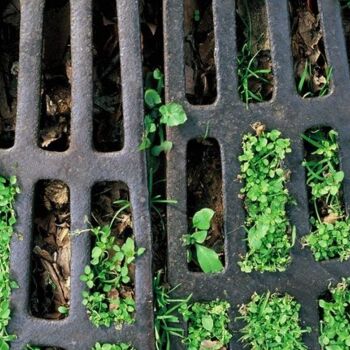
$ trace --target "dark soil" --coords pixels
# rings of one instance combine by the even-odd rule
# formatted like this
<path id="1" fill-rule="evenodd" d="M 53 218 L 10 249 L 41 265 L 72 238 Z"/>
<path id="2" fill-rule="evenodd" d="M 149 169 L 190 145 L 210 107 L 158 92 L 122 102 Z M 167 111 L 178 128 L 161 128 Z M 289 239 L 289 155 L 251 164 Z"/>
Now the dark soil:
<path id="1" fill-rule="evenodd" d="M 9 148 L 14 145 L 17 99 L 17 82 L 18 70 L 19 48 L 20 5 L 19 0 L 12 0 L 8 1 L 1 1 L 0 6 L 0 148 Z"/>
<path id="2" fill-rule="evenodd" d="M 348 56 L 348 61 L 350 65 L 350 6 L 346 6 L 344 3 L 342 9 L 343 27 L 345 35 L 346 44 Z M 345 1 L 341 2 L 342 3 Z"/>
<path id="3" fill-rule="evenodd" d="M 200 105 L 212 104 L 215 100 L 217 95 L 215 57 L 214 59 L 215 42 L 213 18 L 212 0 L 185 0 L 184 7 L 184 24 L 185 36 L 184 40 L 185 48 L 185 70 L 186 92 L 187 99 L 191 104 Z"/>
<path id="4" fill-rule="evenodd" d="M 32 264 L 32 278 L 30 300 L 30 308 L 32 315 L 40 318 L 51 319 L 60 319 L 65 317 L 57 310 L 61 306 L 69 307 L 70 297 L 70 288 L 71 268 L 70 264 L 71 256 L 70 237 L 69 233 L 70 227 L 70 216 L 69 189 L 63 182 L 56 180 L 50 181 L 40 181 L 37 185 L 35 191 L 34 218 Z"/>
<path id="5" fill-rule="evenodd" d="M 188 227 L 192 227 L 192 216 L 199 210 L 205 208 L 209 208 L 215 211 L 215 213 L 205 246 L 212 248 L 219 254 L 224 265 L 224 231 L 222 181 L 222 166 L 221 161 L 220 148 L 216 140 L 212 139 L 198 139 L 189 141 L 187 152 L 187 205 Z M 189 267 L 191 270 L 200 271 L 199 267 L 191 263 Z"/>
<path id="6" fill-rule="evenodd" d="M 322 28 L 316 0 L 296 0 L 298 1 L 289 0 L 289 7 L 292 30 L 292 50 L 294 61 L 294 70 L 297 87 L 305 70 L 310 71 L 307 76 L 303 89 L 298 93 L 304 97 L 312 97 L 317 96 L 321 93 L 322 89 L 326 82 L 328 64 L 325 53 Z"/>
<path id="7" fill-rule="evenodd" d="M 117 13 L 115 1 L 107 0 L 94 0 L 93 25 L 94 63 L 94 108 L 93 131 L 94 145 L 96 150 L 104 152 L 117 151 L 122 149 L 124 140 L 121 79 Z"/>
<path id="8" fill-rule="evenodd" d="M 270 45 L 268 26 L 267 13 L 265 0 L 236 0 L 236 24 L 237 48 L 239 57 L 247 67 L 252 57 L 255 56 L 255 61 L 254 70 L 270 70 L 272 73 L 260 75 L 264 79 L 258 79 L 253 76 L 249 78 L 248 85 L 250 91 L 257 95 L 261 96 L 261 100 L 266 101 L 272 98 L 274 86 L 273 79 L 271 52 L 271 43 Z M 244 59 L 242 54 L 244 45 L 249 46 L 251 55 Z M 258 102 L 251 98 L 250 102 Z"/>
<path id="9" fill-rule="evenodd" d="M 69 149 L 71 108 L 71 76 L 72 72 L 70 46 L 70 8 L 68 0 L 56 2 L 52 0 L 46 3 L 44 12 L 43 33 L 43 49 L 41 103 L 41 112 L 39 136 L 39 146 L 45 150 L 61 152 Z"/>

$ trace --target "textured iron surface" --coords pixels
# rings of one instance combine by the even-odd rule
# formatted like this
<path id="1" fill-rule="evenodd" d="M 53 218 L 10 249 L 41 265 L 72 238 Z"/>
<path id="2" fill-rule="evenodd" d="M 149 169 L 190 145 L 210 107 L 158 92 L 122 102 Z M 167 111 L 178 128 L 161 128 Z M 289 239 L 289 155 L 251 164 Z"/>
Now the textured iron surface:
<path id="1" fill-rule="evenodd" d="M 330 281 L 338 281 L 341 277 L 350 276 L 350 261 L 342 263 L 337 260 L 315 262 L 309 249 L 302 249 L 299 241 L 292 250 L 292 263 L 285 273 L 256 273 L 246 274 L 241 272 L 237 263 L 245 250 L 243 223 L 245 216 L 241 200 L 237 198 L 242 185 L 236 179 L 239 172 L 238 156 L 241 152 L 242 135 L 252 130 L 250 124 L 257 121 L 265 123 L 269 129 L 276 128 L 283 132 L 283 136 L 291 139 L 293 152 L 287 158 L 286 165 L 292 172 L 288 188 L 297 202 L 297 206 L 290 206 L 289 214 L 292 224 L 296 225 L 299 239 L 310 231 L 309 223 L 308 202 L 305 181 L 305 171 L 301 164 L 304 156 L 303 143 L 299 135 L 309 128 L 320 125 L 332 127 L 339 132 L 341 167 L 345 171 L 344 194 L 346 208 L 350 206 L 350 157 L 348 151 L 350 146 L 349 99 L 350 81 L 345 43 L 341 20 L 341 10 L 337 0 L 318 0 L 322 20 L 326 52 L 329 64 L 334 68 L 332 92 L 327 97 L 303 99 L 296 92 L 291 51 L 291 36 L 287 0 L 266 0 L 275 80 L 275 91 L 273 99 L 268 102 L 251 105 L 248 111 L 238 95 L 235 63 L 236 51 L 235 8 L 234 0 L 213 0 L 214 23 L 216 39 L 215 57 L 217 66 L 218 94 L 216 103 L 208 106 L 193 106 L 187 102 L 184 89 L 183 0 L 165 0 L 165 28 L 166 92 L 168 100 L 176 100 L 184 104 L 189 117 L 186 125 L 177 129 L 168 130 L 169 139 L 174 142 L 174 148 L 168 158 L 167 171 L 167 197 L 178 199 L 178 204 L 168 209 L 168 271 L 171 285 L 182 284 L 177 293 L 184 295 L 192 292 L 195 300 L 204 301 L 219 298 L 229 300 L 232 306 L 231 319 L 237 316 L 237 304 L 246 303 L 254 291 L 263 292 L 268 289 L 291 293 L 302 305 L 301 315 L 303 324 L 312 326 L 312 333 L 303 337 L 311 350 L 320 349 L 317 339 L 319 318 L 317 301 L 320 295 L 325 292 Z M 189 140 L 205 134 L 209 122 L 209 137 L 215 138 L 220 143 L 223 171 L 223 192 L 225 228 L 225 251 L 226 267 L 223 273 L 210 275 L 188 271 L 185 251 L 180 238 L 187 231 L 186 202 L 186 150 Z M 235 332 L 230 349 L 242 349 L 242 345 L 238 342 L 239 334 Z M 232 321 L 232 328 L 237 331 L 241 325 Z M 183 348 L 179 343 L 173 348 Z"/>
<path id="2" fill-rule="evenodd" d="M 68 151 L 60 153 L 44 151 L 37 146 L 37 137 L 40 108 L 40 91 L 43 0 L 22 0 L 21 5 L 21 34 L 17 124 L 15 144 L 13 148 L 6 150 L 0 150 L 0 169 L 6 175 L 17 174 L 22 192 L 18 197 L 16 207 L 19 222 L 17 226 L 18 236 L 14 237 L 11 248 L 11 272 L 14 279 L 18 281 L 20 288 L 13 292 L 12 303 L 13 315 L 9 331 L 17 335 L 17 340 L 11 344 L 11 349 L 18 350 L 29 344 L 41 346 L 57 346 L 67 350 L 79 349 L 84 350 L 90 349 L 96 341 L 115 343 L 123 341 L 130 342 L 138 349 L 153 349 L 151 249 L 151 241 L 144 154 L 136 150 L 142 133 L 143 108 L 142 77 L 138 7 L 138 1 L 117 0 L 121 57 L 125 140 L 125 146 L 121 152 L 99 153 L 93 149 L 92 136 L 92 5 L 91 0 L 71 0 L 71 41 L 73 74 L 72 91 L 71 139 Z M 136 323 L 119 331 L 113 328 L 95 328 L 89 321 L 80 295 L 85 285 L 78 279 L 89 260 L 90 249 L 89 235 L 83 234 L 72 237 L 71 290 L 71 304 L 69 316 L 65 320 L 51 321 L 32 317 L 29 312 L 30 261 L 32 224 L 33 192 L 36 182 L 43 179 L 58 179 L 63 181 L 70 187 L 71 225 L 72 231 L 84 228 L 84 216 L 90 213 L 91 188 L 94 183 L 101 181 L 123 181 L 129 187 L 133 211 L 135 236 L 138 246 L 146 247 L 146 253 L 136 262 Z"/>

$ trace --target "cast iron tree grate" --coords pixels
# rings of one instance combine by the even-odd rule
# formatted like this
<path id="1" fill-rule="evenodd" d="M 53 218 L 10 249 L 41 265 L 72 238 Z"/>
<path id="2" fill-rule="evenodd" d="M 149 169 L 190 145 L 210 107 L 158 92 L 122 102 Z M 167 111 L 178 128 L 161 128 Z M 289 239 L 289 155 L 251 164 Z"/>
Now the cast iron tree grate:
<path id="1" fill-rule="evenodd" d="M 214 26 L 216 40 L 217 98 L 214 104 L 205 106 L 192 106 L 185 97 L 183 26 L 183 1 L 165 0 L 165 37 L 166 95 L 168 100 L 176 100 L 184 105 L 188 115 L 188 123 L 181 128 L 168 130 L 168 136 L 175 146 L 168 158 L 167 171 L 167 198 L 177 198 L 177 206 L 169 206 L 168 213 L 168 262 L 169 282 L 174 285 L 182 284 L 176 293 L 183 296 L 193 292 L 194 300 L 207 301 L 217 298 L 228 300 L 232 305 L 231 320 L 232 327 L 236 332 L 243 325 L 232 321 L 238 315 L 236 305 L 248 302 L 254 292 L 278 291 L 287 292 L 296 298 L 302 305 L 301 313 L 302 323 L 312 327 L 312 332 L 304 336 L 305 343 L 311 349 L 318 349 L 319 323 L 318 298 L 326 291 L 330 281 L 339 281 L 350 274 L 350 261 L 341 262 L 337 259 L 316 263 L 310 250 L 301 248 L 300 238 L 309 232 L 309 209 L 305 175 L 305 169 L 301 166 L 304 156 L 304 146 L 300 135 L 314 126 L 328 126 L 339 132 L 341 167 L 345 172 L 344 191 L 345 208 L 350 204 L 350 184 L 347 178 L 350 173 L 350 159 L 346 153 L 350 144 L 349 103 L 348 93 L 350 86 L 350 78 L 339 2 L 332 0 L 319 0 L 318 5 L 322 21 L 325 47 L 328 63 L 334 70 L 330 94 L 325 97 L 303 99 L 298 95 L 294 78 L 289 15 L 287 0 L 276 0 L 266 1 L 272 53 L 273 68 L 275 83 L 274 95 L 271 101 L 250 105 L 248 110 L 238 96 L 235 57 L 237 57 L 235 24 L 235 5 L 233 0 L 213 0 Z M 267 124 L 268 129 L 279 129 L 284 136 L 291 139 L 293 152 L 286 158 L 286 167 L 292 170 L 291 180 L 287 185 L 297 205 L 291 206 L 288 214 L 291 221 L 297 228 L 297 242 L 292 251 L 292 263 L 284 273 L 263 273 L 255 272 L 248 274 L 241 272 L 237 263 L 245 252 L 245 233 L 243 227 L 245 216 L 242 201 L 237 198 L 242 185 L 236 178 L 240 171 L 238 157 L 241 153 L 242 136 L 251 130 L 250 125 L 257 121 Z M 186 151 L 189 141 L 206 135 L 209 127 L 208 137 L 216 139 L 220 145 L 223 170 L 223 192 L 225 235 L 225 270 L 218 274 L 207 274 L 188 271 L 186 260 L 186 250 L 182 245 L 181 236 L 187 232 L 186 201 Z M 239 349 L 243 346 L 238 341 L 239 333 L 233 335 L 231 349 Z M 183 348 L 179 343 L 174 348 Z"/>
<path id="2" fill-rule="evenodd" d="M 11 149 L 1 150 L 0 165 L 4 175 L 16 173 L 22 188 L 16 207 L 18 218 L 17 235 L 13 240 L 11 248 L 11 274 L 21 287 L 12 292 L 12 317 L 9 332 L 18 336 L 11 345 L 11 349 L 24 349 L 27 344 L 34 344 L 41 347 L 56 347 L 66 349 L 90 349 L 96 342 L 105 343 L 131 342 L 138 349 L 153 349 L 151 246 L 146 171 L 143 153 L 136 151 L 142 132 L 143 109 L 139 19 L 137 1 L 117 0 L 121 57 L 125 139 L 124 147 L 120 152 L 99 153 L 93 147 L 93 124 L 92 5 L 92 1 L 78 0 L 70 1 L 71 20 L 72 80 L 72 101 L 70 146 L 65 152 L 54 152 L 41 149 L 37 144 L 37 138 L 39 126 L 42 35 L 44 0 L 21 1 L 21 35 L 19 73 L 18 108 L 15 143 Z M 89 320 L 81 296 L 84 285 L 79 278 L 90 259 L 90 238 L 88 234 L 72 235 L 71 240 L 71 295 L 69 316 L 62 320 L 52 321 L 33 317 L 29 310 L 31 238 L 34 189 L 39 180 L 62 180 L 70 189 L 71 231 L 84 229 L 84 216 L 89 215 L 91 189 L 95 183 L 102 181 L 121 181 L 130 188 L 130 197 L 134 218 L 134 232 L 137 245 L 146 248 L 145 254 L 139 258 L 136 264 L 136 322 L 119 330 L 113 328 L 95 328 Z"/>

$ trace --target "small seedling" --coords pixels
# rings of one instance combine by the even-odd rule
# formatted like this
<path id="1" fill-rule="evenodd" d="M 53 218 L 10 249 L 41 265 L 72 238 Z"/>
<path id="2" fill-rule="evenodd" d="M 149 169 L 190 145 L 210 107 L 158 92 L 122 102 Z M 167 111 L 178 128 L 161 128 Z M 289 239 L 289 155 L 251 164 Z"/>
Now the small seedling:
<path id="1" fill-rule="evenodd" d="M 227 347 L 232 337 L 232 335 L 229 329 L 229 318 L 228 313 L 230 306 L 229 302 L 218 300 L 205 303 L 198 302 L 181 306 L 179 310 L 188 326 L 187 334 L 183 341 L 188 350 L 208 349 L 215 350 L 220 350 Z"/>
<path id="2" fill-rule="evenodd" d="M 341 350 L 350 349 L 350 319 L 349 315 L 350 305 L 350 291 L 349 287 L 350 279 L 343 279 L 341 283 L 334 287 L 330 287 L 331 299 L 319 299 L 319 305 L 321 310 L 320 333 L 319 341 L 322 350 Z"/>
<path id="3" fill-rule="evenodd" d="M 124 322 L 130 324 L 134 322 L 135 302 L 132 287 L 132 267 L 136 258 L 144 253 L 145 249 L 143 248 L 136 249 L 134 240 L 130 237 L 122 244 L 111 232 L 112 224 L 116 217 L 112 221 L 111 225 L 102 227 L 95 227 L 90 229 L 95 240 L 91 255 L 90 265 L 85 267 L 81 280 L 85 282 L 88 290 L 83 292 L 83 303 L 86 307 L 91 321 L 95 326 L 104 326 L 108 327 L 113 324 L 119 329 Z M 123 202 L 122 208 L 128 207 L 128 204 Z M 116 212 L 121 213 L 122 209 Z"/>
<path id="4" fill-rule="evenodd" d="M 248 251 L 243 260 L 239 264 L 242 271 L 249 273 L 254 270 L 262 272 L 267 271 L 273 272 L 278 271 L 284 271 L 290 262 L 290 251 L 294 244 L 296 235 L 295 228 L 290 225 L 286 213 L 286 206 L 290 199 L 285 183 L 289 177 L 288 171 L 283 168 L 283 161 L 287 153 L 291 153 L 290 140 L 281 138 L 281 133 L 277 130 L 266 132 L 264 125 L 257 123 L 253 125 L 256 135 L 249 133 L 243 136 L 243 153 L 239 158 L 241 165 L 241 172 L 239 179 L 244 181 L 244 186 L 241 190 L 240 198 L 244 199 L 244 205 L 246 213 L 245 229 L 247 233 L 247 245 Z"/>
<path id="5" fill-rule="evenodd" d="M 63 315 L 67 316 L 69 313 L 69 308 L 65 306 L 61 306 L 59 307 L 58 308 L 58 312 L 62 314 Z"/>
<path id="6" fill-rule="evenodd" d="M 205 246 L 204 244 L 208 237 L 208 231 L 211 226 L 211 221 L 215 213 L 212 209 L 204 208 L 194 214 L 192 221 L 193 228 L 192 229 L 192 233 L 183 235 L 183 240 L 184 246 L 189 247 L 187 251 L 187 259 L 188 263 L 192 261 L 199 265 L 203 272 L 208 273 L 214 273 L 221 272 L 224 268 L 219 256 L 214 250 Z"/>
<path id="7" fill-rule="evenodd" d="M 104 344 L 96 343 L 94 347 L 90 350 L 135 350 L 135 348 L 130 345 L 125 343 L 115 344 Z"/>
<path id="8" fill-rule="evenodd" d="M 236 318 L 236 320 L 244 320 L 245 326 L 241 330 L 242 335 L 240 341 L 252 350 L 270 349 L 281 350 L 302 350 L 307 348 L 302 341 L 303 333 L 310 332 L 311 328 L 302 329 L 300 326 L 300 320 L 299 313 L 301 306 L 289 294 L 282 295 L 268 293 L 260 295 L 255 293 L 252 297 L 250 302 L 246 305 L 242 305 L 239 310 L 241 316 Z"/>
<path id="9" fill-rule="evenodd" d="M 165 138 L 165 126 L 170 127 L 178 126 L 185 123 L 187 119 L 186 113 L 181 105 L 175 102 L 171 102 L 166 104 L 162 104 L 162 96 L 164 85 L 164 76 L 157 68 L 153 73 L 153 78 L 156 82 L 156 88 L 146 88 L 144 98 L 147 114 L 145 115 L 144 124 L 145 129 L 141 143 L 139 146 L 139 150 L 145 150 L 150 149 L 151 155 L 157 157 L 163 152 L 167 153 L 172 147 L 172 143 Z"/>
<path id="10" fill-rule="evenodd" d="M 344 177 L 344 172 L 339 170 L 339 147 L 337 141 L 337 132 L 332 129 L 328 131 L 319 129 L 310 131 L 307 135 L 302 135 L 309 149 L 309 155 L 302 165 L 306 168 L 307 180 L 307 185 L 310 190 L 310 200 L 313 210 L 313 215 L 310 219 L 313 231 L 308 236 L 304 237 L 302 241 L 305 246 L 310 246 L 316 260 L 319 261 L 338 257 L 342 260 L 347 260 L 350 256 L 350 222 L 345 213 L 342 203 L 341 192 L 341 188 Z"/>
<path id="11" fill-rule="evenodd" d="M 0 307 L 0 350 L 6 350 L 10 349 L 10 342 L 16 338 L 14 335 L 9 335 L 6 329 L 10 319 L 10 301 L 11 289 L 18 288 L 18 285 L 10 279 L 10 244 L 12 236 L 14 232 L 14 226 L 16 222 L 15 212 L 13 207 L 16 195 L 16 194 L 20 192 L 15 176 L 12 176 L 8 179 L 0 177 L 0 246 L 0 294 L 1 298 Z"/>
<path id="12" fill-rule="evenodd" d="M 176 299 L 170 296 L 175 291 L 176 287 L 171 289 L 171 288 L 161 283 L 161 272 L 158 272 L 154 280 L 153 286 L 155 301 L 155 321 L 154 329 L 156 346 L 156 350 L 171 350 L 171 336 L 183 338 L 184 334 L 184 330 L 180 326 L 180 321 L 177 313 L 180 308 L 184 308 L 191 299 L 191 294 L 185 299 Z"/>

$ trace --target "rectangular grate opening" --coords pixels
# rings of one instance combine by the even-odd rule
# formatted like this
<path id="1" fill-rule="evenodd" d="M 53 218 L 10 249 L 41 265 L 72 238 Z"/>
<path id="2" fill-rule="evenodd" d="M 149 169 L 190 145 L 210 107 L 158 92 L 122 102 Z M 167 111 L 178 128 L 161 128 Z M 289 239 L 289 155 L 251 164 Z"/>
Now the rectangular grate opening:
<path id="1" fill-rule="evenodd" d="M 191 104 L 198 105 L 205 105 L 214 103 L 217 96 L 216 69 L 215 58 L 215 38 L 213 16 L 213 5 L 212 0 L 192 0 L 185 1 L 184 14 L 184 25 L 185 67 L 186 97 Z"/>
<path id="2" fill-rule="evenodd" d="M 17 102 L 17 82 L 18 70 L 19 48 L 20 7 L 20 1 L 2 1 L 0 8 L 0 148 L 7 149 L 13 147 L 15 140 L 15 131 Z"/>
<path id="3" fill-rule="evenodd" d="M 246 103 L 267 101 L 272 98 L 274 86 L 271 53 L 271 46 L 269 36 L 269 31 L 267 18 L 266 3 L 264 0 L 236 0 L 236 29 L 238 56 L 237 58 L 238 89 L 241 99 Z"/>
<path id="4" fill-rule="evenodd" d="M 311 97 L 326 96 L 329 92 L 332 74 L 332 68 L 328 65 L 324 41 L 324 32 L 317 1 L 298 0 L 289 0 L 289 6 L 291 29 L 292 34 L 291 43 L 292 51 L 294 62 L 294 71 L 297 90 L 300 96 L 304 98 Z"/>
<path id="5" fill-rule="evenodd" d="M 71 280 L 71 267 L 70 263 L 71 257 L 70 234 L 70 196 L 69 189 L 66 184 L 58 180 L 43 180 L 38 182 L 35 188 L 34 210 L 33 227 L 31 293 L 30 298 L 30 310 L 32 315 L 39 318 L 58 320 L 66 317 L 69 311 Z"/>
<path id="6" fill-rule="evenodd" d="M 193 227 L 192 219 L 198 211 L 207 208 L 215 213 L 211 221 L 207 236 L 204 242 L 201 243 L 207 248 L 214 250 L 219 256 L 222 263 L 225 264 L 224 247 L 224 213 L 222 181 L 222 167 L 220 151 L 220 147 L 218 143 L 215 139 L 210 138 L 206 139 L 195 139 L 190 141 L 187 146 L 187 207 L 188 227 L 190 232 Z M 202 271 L 198 263 L 198 253 L 193 246 L 189 249 L 193 258 L 189 263 L 189 269 L 192 271 Z"/>
<path id="7" fill-rule="evenodd" d="M 70 5 L 69 0 L 62 0 L 58 1 L 48 0 L 45 4 L 43 22 L 43 44 L 42 67 L 41 108 L 41 113 L 39 127 L 39 138 L 38 143 L 41 148 L 48 151 L 63 152 L 69 148 L 70 138 L 71 106 L 71 82 L 72 74 L 70 44 Z"/>
<path id="8" fill-rule="evenodd" d="M 339 0 L 339 2 L 342 8 L 342 21 L 345 38 L 348 58 L 348 62 L 350 63 L 350 4 L 348 1 L 344 0 Z"/>
<path id="9" fill-rule="evenodd" d="M 120 64 L 120 56 L 118 32 L 118 21 L 117 16 L 116 1 L 112 0 L 95 0 L 93 11 L 93 45 L 94 55 L 93 59 L 94 65 L 94 106 L 93 131 L 94 145 L 97 151 L 105 152 L 118 151 L 122 149 L 124 141 L 123 120 L 122 95 Z"/>

